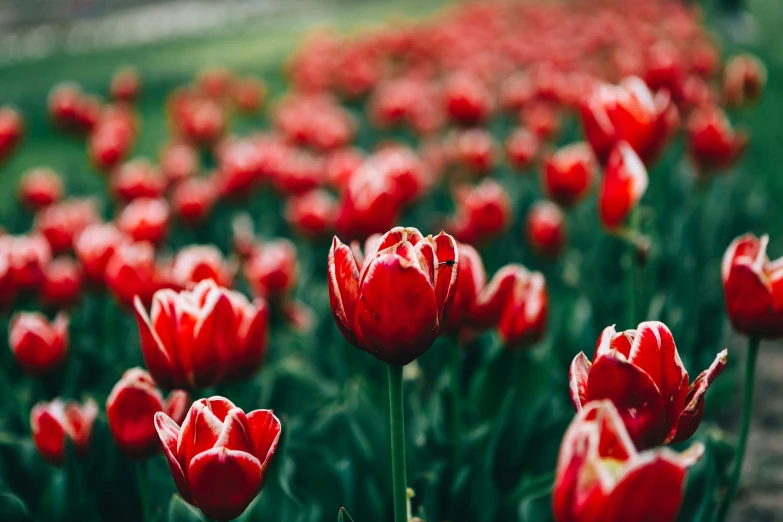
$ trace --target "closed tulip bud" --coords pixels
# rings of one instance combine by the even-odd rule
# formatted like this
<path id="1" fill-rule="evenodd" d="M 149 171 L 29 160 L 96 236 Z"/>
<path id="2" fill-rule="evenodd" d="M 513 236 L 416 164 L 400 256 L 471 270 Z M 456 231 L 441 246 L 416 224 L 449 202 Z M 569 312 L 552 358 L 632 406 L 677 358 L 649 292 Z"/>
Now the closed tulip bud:
<path id="1" fill-rule="evenodd" d="M 457 270 L 452 269 L 459 261 L 457 246 L 453 238 L 445 233 L 424 238 L 417 229 L 396 227 L 369 246 L 361 268 L 352 250 L 335 237 L 328 259 L 329 294 L 333 317 L 343 335 L 348 341 L 386 363 L 394 365 L 406 365 L 425 353 L 435 340 L 448 316 L 456 292 Z"/>
<path id="2" fill-rule="evenodd" d="M 354 148 L 338 149 L 330 153 L 325 160 L 324 169 L 325 180 L 327 184 L 336 190 L 341 191 L 346 187 L 353 174 L 358 170 L 365 160 L 365 156 L 363 152 Z"/>
<path id="3" fill-rule="evenodd" d="M 170 282 L 180 288 L 192 288 L 199 282 L 210 279 L 225 287 L 232 287 L 237 268 L 235 262 L 224 260 L 221 252 L 214 245 L 191 245 L 184 248 L 177 253 L 169 273 Z"/>
<path id="4" fill-rule="evenodd" d="M 213 280 L 200 281 L 192 291 L 160 290 L 154 294 L 149 314 L 140 298 L 135 300 L 134 305 L 141 338 L 142 353 L 147 367 L 156 382 L 165 388 L 202 388 L 216 384 L 226 376 L 246 375 L 256 370 L 261 363 L 265 352 L 267 311 L 265 302 L 260 300 L 250 303 L 242 295 L 218 286 Z"/>
<path id="5" fill-rule="evenodd" d="M 88 145 L 88 151 L 93 165 L 99 170 L 105 172 L 110 170 L 122 162 L 131 151 L 135 137 L 135 131 L 132 122 L 120 117 L 112 117 L 98 123 L 90 135 Z"/>
<path id="6" fill-rule="evenodd" d="M 110 96 L 113 100 L 118 101 L 131 103 L 137 100 L 141 90 L 141 81 L 139 73 L 135 67 L 126 65 L 118 69 L 114 74 L 111 81 L 110 90 Z"/>
<path id="7" fill-rule="evenodd" d="M 522 123 L 542 141 L 554 138 L 560 128 L 560 119 L 556 105 L 554 103 L 544 100 L 535 100 L 524 107 L 521 114 Z"/>
<path id="8" fill-rule="evenodd" d="M 745 234 L 735 239 L 728 248 L 723 258 L 722 269 L 723 286 L 728 315 L 734 329 L 748 336 L 775 339 L 783 337 L 783 304 L 778 297 L 783 289 L 783 272 L 780 268 L 782 260 L 770 261 L 766 252 L 769 239 L 767 235 L 758 238 L 752 234 Z"/>
<path id="9" fill-rule="evenodd" d="M 154 166 L 147 159 L 135 159 L 121 165 L 111 173 L 111 187 L 116 198 L 129 201 L 139 198 L 157 198 L 162 196 L 166 186 L 166 180 Z"/>
<path id="10" fill-rule="evenodd" d="M 287 239 L 279 239 L 267 242 L 256 248 L 250 258 L 246 260 L 244 267 L 244 275 L 254 295 L 275 299 L 286 295 L 291 292 L 296 285 L 299 273 L 298 264 L 298 259 L 295 245 Z"/>
<path id="11" fill-rule="evenodd" d="M 51 261 L 45 270 L 41 293 L 43 302 L 50 306 L 58 306 L 62 307 L 75 304 L 80 300 L 83 280 L 83 274 L 80 265 L 72 259 L 68 257 L 62 257 Z"/>
<path id="12" fill-rule="evenodd" d="M 98 412 L 97 404 L 92 399 L 88 399 L 83 405 L 71 401 L 65 402 L 58 398 L 48 403 L 42 402 L 35 405 L 31 412 L 30 420 L 33 441 L 43 459 L 52 464 L 59 465 L 63 463 L 65 456 L 65 445 L 67 440 L 72 444 L 77 456 L 84 455 L 89 448 L 92 427 Z"/>
<path id="13" fill-rule="evenodd" d="M 95 199 L 73 199 L 63 201 L 40 210 L 35 217 L 33 228 L 44 236 L 49 243 L 53 252 L 58 253 L 71 250 L 75 239 L 87 226 L 100 222 L 100 218 Z"/>
<path id="14" fill-rule="evenodd" d="M 136 241 L 146 241 L 155 244 L 161 242 L 167 232 L 170 213 L 170 208 L 165 199 L 145 198 L 134 199 L 121 211 L 116 220 L 118 229 Z"/>
<path id="15" fill-rule="evenodd" d="M 584 199 L 592 186 L 596 171 L 598 167 L 596 159 L 589 146 L 583 142 L 578 142 L 562 148 L 544 160 L 543 183 L 544 189 L 549 198 L 561 205 L 568 207 L 572 206 Z"/>
<path id="16" fill-rule="evenodd" d="M 48 206 L 59 201 L 63 195 L 63 186 L 60 177 L 51 168 L 42 167 L 31 170 L 24 174 L 19 186 L 19 200 L 28 207 L 35 210 Z"/>
<path id="17" fill-rule="evenodd" d="M 150 303 L 153 293 L 161 286 L 157 267 L 155 263 L 155 253 L 154 246 L 147 242 L 123 242 L 118 245 L 106 264 L 104 274 L 104 280 L 106 284 L 120 303 L 130 307 L 133 303 L 135 296 L 139 296 L 143 303 Z"/>
<path id="18" fill-rule="evenodd" d="M 556 258 L 562 251 L 565 245 L 567 237 L 564 215 L 559 206 L 549 201 L 540 201 L 533 205 L 528 215 L 526 225 L 526 235 L 531 246 L 538 254 L 546 258 Z"/>
<path id="19" fill-rule="evenodd" d="M 484 176 L 490 174 L 495 167 L 496 159 L 495 141 L 491 133 L 483 129 L 473 128 L 457 132 L 453 139 L 453 143 L 455 159 L 458 164 L 477 177 Z"/>
<path id="20" fill-rule="evenodd" d="M 506 189 L 494 180 L 490 179 L 485 179 L 475 187 L 465 185 L 457 187 L 454 195 L 457 209 L 457 213 L 450 221 L 446 227 L 459 241 L 472 244 L 485 243 L 502 234 L 507 228 L 511 220 L 511 204 Z"/>
<path id="21" fill-rule="evenodd" d="M 224 135 L 227 129 L 227 117 L 224 109 L 218 101 L 203 96 L 191 95 L 184 102 L 180 109 L 174 116 L 173 124 L 179 135 L 189 142 L 199 147 L 211 147 Z"/>
<path id="22" fill-rule="evenodd" d="M 48 96 L 48 108 L 50 117 L 54 124 L 66 130 L 75 130 L 77 123 L 77 114 L 80 110 L 80 106 L 83 94 L 79 85 L 74 83 L 67 82 L 63 82 L 53 87 Z"/>
<path id="23" fill-rule="evenodd" d="M 604 227 L 610 230 L 615 229 L 621 225 L 635 208 L 646 190 L 648 183 L 647 170 L 638 156 L 626 142 L 619 142 L 612 152 L 607 163 L 599 191 L 598 200 L 599 216 Z"/>
<path id="24" fill-rule="evenodd" d="M 724 71 L 723 84 L 723 97 L 727 106 L 736 107 L 754 103 L 761 97 L 767 78 L 767 70 L 763 63 L 753 55 L 745 54 L 732 57 L 727 63 Z"/>
<path id="25" fill-rule="evenodd" d="M 201 71 L 196 80 L 196 84 L 207 96 L 218 99 L 227 95 L 235 81 L 234 73 L 229 69 L 221 67 L 211 67 Z"/>
<path id="26" fill-rule="evenodd" d="M 37 289 L 43 280 L 45 268 L 50 262 L 52 255 L 51 247 L 45 238 L 40 233 L 28 236 L 0 236 L 0 248 L 7 253 L 11 280 L 15 289 L 23 290 Z"/>
<path id="27" fill-rule="evenodd" d="M 676 130 L 679 124 L 679 115 L 668 91 L 660 91 L 654 94 L 640 78 L 633 76 L 625 79 L 617 86 L 604 84 L 596 86 L 581 105 L 581 119 L 586 137 L 599 159 L 606 161 L 614 146 L 621 141 L 626 141 L 645 163 L 651 163 L 657 158 Z"/>
<path id="28" fill-rule="evenodd" d="M 376 171 L 366 168 L 362 168 L 353 175 L 342 193 L 338 207 L 335 228 L 339 234 L 350 239 L 364 240 L 372 234 L 381 233 L 385 230 L 389 230 L 396 222 L 403 203 L 396 181 L 387 176 L 376 176 Z"/>
<path id="29" fill-rule="evenodd" d="M 670 522 L 676 519 L 684 496 L 687 469 L 700 458 L 704 450 L 700 443 L 679 454 L 667 449 L 637 451 L 629 437 L 621 418 L 611 401 L 595 401 L 590 403 L 574 418 L 562 441 L 556 469 L 553 493 L 553 511 L 556 522 L 622 522 L 631 521 Z"/>
<path id="30" fill-rule="evenodd" d="M 486 285 L 486 275 L 483 263 L 478 252 L 470 244 L 459 243 L 457 249 L 459 253 L 459 263 L 452 266 L 445 264 L 439 265 L 437 269 L 441 273 L 438 277 L 444 277 L 452 270 L 458 270 L 457 284 L 453 304 L 443 329 L 444 333 L 448 335 L 454 335 L 462 333 L 474 326 L 472 313 L 479 293 Z"/>
<path id="31" fill-rule="evenodd" d="M 9 328 L 9 344 L 14 357 L 25 371 L 34 375 L 40 375 L 48 373 L 60 367 L 66 359 L 68 348 L 68 316 L 61 312 L 56 316 L 55 320 L 51 322 L 42 314 L 35 312 L 20 312 L 14 315 Z"/>
<path id="32" fill-rule="evenodd" d="M 316 189 L 305 194 L 288 199 L 285 216 L 289 224 L 299 232 L 307 237 L 314 238 L 322 237 L 333 228 L 336 212 L 336 200 L 330 193 L 322 189 Z"/>
<path id="33" fill-rule="evenodd" d="M 256 410 L 246 414 L 224 397 L 211 397 L 193 403 L 181 427 L 164 413 L 155 413 L 155 425 L 167 457 L 173 478 L 179 493 L 185 501 L 199 508 L 207 517 L 222 522 L 239 517 L 263 488 L 268 468 L 276 450 L 281 431 L 280 423 L 270 410 Z"/>
<path id="34" fill-rule="evenodd" d="M 0 109 L 0 165 L 6 160 L 16 148 L 20 142 L 24 133 L 24 124 L 21 115 L 13 108 L 3 105 Z"/>
<path id="35" fill-rule="evenodd" d="M 218 195 L 218 191 L 213 180 L 208 178 L 195 178 L 185 180 L 177 185 L 172 193 L 171 202 L 174 212 L 178 216 L 185 222 L 191 224 L 196 224 L 204 222 L 211 212 L 217 200 Z"/>
<path id="36" fill-rule="evenodd" d="M 444 90 L 445 109 L 450 119 L 458 124 L 469 125 L 475 125 L 487 119 L 491 115 L 493 102 L 490 92 L 480 79 L 467 73 L 456 73 L 448 80 Z"/>
<path id="37" fill-rule="evenodd" d="M 722 110 L 716 106 L 705 106 L 696 109 L 691 113 L 687 126 L 689 150 L 698 167 L 702 170 L 726 169 L 735 164 L 745 150 L 748 140 L 747 136 L 744 132 L 735 130 Z"/>
<path id="38" fill-rule="evenodd" d="M 189 394 L 182 390 L 173 390 L 165 400 L 148 372 L 140 368 L 133 368 L 126 371 L 113 388 L 106 404 L 106 411 L 108 423 L 115 442 L 121 451 L 132 458 L 143 459 L 151 456 L 160 451 L 161 447 L 155 424 L 155 415 L 162 411 L 178 424 L 183 422 L 190 404 Z"/>
<path id="39" fill-rule="evenodd" d="M 543 336 L 546 330 L 548 311 L 548 294 L 544 277 L 540 272 L 530 272 L 521 265 L 513 264 L 502 267 L 488 285 L 483 288 L 476 301 L 473 311 L 473 320 L 482 327 L 497 327 L 501 340 L 506 347 L 512 349 L 526 349 L 538 342 Z"/>
<path id="40" fill-rule="evenodd" d="M 532 164 L 538 152 L 539 146 L 539 141 L 537 137 L 527 129 L 521 127 L 514 130 L 505 142 L 506 154 L 508 161 L 515 170 L 525 170 Z"/>
<path id="41" fill-rule="evenodd" d="M 257 113 L 263 106 L 266 98 L 267 90 L 265 85 L 261 80 L 254 78 L 242 78 L 234 81 L 231 90 L 231 94 L 232 100 L 237 109 L 241 112 L 248 115 Z"/>
<path id="42" fill-rule="evenodd" d="M 82 133 L 91 132 L 96 128 L 101 119 L 104 108 L 102 103 L 97 97 L 89 95 L 83 95 L 79 101 L 75 115 L 75 120 L 76 130 Z"/>
<path id="43" fill-rule="evenodd" d="M 579 413 L 591 401 L 607 399 L 614 403 L 634 444 L 641 449 L 688 440 L 700 425 L 704 407 L 704 395 L 713 380 L 719 376 L 726 364 L 727 350 L 720 352 L 711 366 L 697 377 L 689 387 L 689 378 L 677 351 L 671 332 L 662 322 L 643 322 L 635 329 L 617 333 L 613 326 L 605 328 L 598 341 L 592 364 L 583 352 L 576 356 L 571 365 L 569 376 L 572 402 Z"/>
<path id="44" fill-rule="evenodd" d="M 287 161 L 283 163 L 274 178 L 274 185 L 280 192 L 286 195 L 300 195 L 315 189 L 323 184 L 324 173 L 323 166 L 323 161 L 321 158 L 309 153 L 301 151 L 291 151 Z"/>
<path id="45" fill-rule="evenodd" d="M 82 265 L 85 276 L 94 284 L 104 284 L 104 274 L 107 264 L 120 244 L 126 240 L 113 224 L 96 224 L 88 225 L 74 240 L 74 251 Z"/>
<path id="46" fill-rule="evenodd" d="M 168 145 L 162 149 L 159 155 L 159 167 L 161 172 L 169 183 L 177 183 L 194 176 L 198 173 L 199 167 L 199 160 L 198 151 L 187 143 L 177 142 Z"/>
<path id="47" fill-rule="evenodd" d="M 678 100 L 682 91 L 682 85 L 686 74 L 685 65 L 685 57 L 673 41 L 662 39 L 650 46 L 647 51 L 646 62 L 646 71 L 644 75 L 644 81 L 652 89 L 666 89 Z"/>

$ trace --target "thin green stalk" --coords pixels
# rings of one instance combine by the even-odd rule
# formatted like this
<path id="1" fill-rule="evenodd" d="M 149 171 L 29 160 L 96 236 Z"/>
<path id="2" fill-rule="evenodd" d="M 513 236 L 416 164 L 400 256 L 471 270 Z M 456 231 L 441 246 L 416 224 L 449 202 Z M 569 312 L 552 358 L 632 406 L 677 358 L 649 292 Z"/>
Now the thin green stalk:
<path id="1" fill-rule="evenodd" d="M 134 463 L 135 470 L 136 474 L 137 486 L 141 507 L 142 515 L 142 522 L 150 522 L 153 520 L 152 515 L 150 510 L 151 508 L 149 496 L 146 468 L 146 462 L 142 460 Z"/>
<path id="2" fill-rule="evenodd" d="M 405 450 L 404 427 L 403 394 L 403 366 L 387 365 L 389 388 L 390 422 L 392 465 L 393 496 L 394 514 L 394 522 L 408 522 L 407 507 L 406 462 Z"/>
<path id="3" fill-rule="evenodd" d="M 449 347 L 451 355 L 451 384 L 450 388 L 451 402 L 451 424 L 453 452 L 453 469 L 454 477 L 456 478 L 461 463 L 462 451 L 462 442 L 461 395 L 460 391 L 461 373 L 461 347 L 457 344 Z"/>
<path id="4" fill-rule="evenodd" d="M 747 354 L 745 374 L 743 409 L 740 432 L 734 460 L 734 465 L 730 479 L 728 489 L 722 500 L 716 521 L 723 522 L 727 517 L 738 488 L 744 459 L 752 414 L 753 396 L 755 377 L 755 369 L 760 343 L 760 337 L 750 337 Z"/>
<path id="5" fill-rule="evenodd" d="M 637 323 L 638 318 L 637 313 L 637 250 L 636 237 L 638 233 L 639 223 L 639 212 L 637 208 L 631 214 L 629 221 L 629 235 L 627 255 L 628 256 L 627 271 L 625 275 L 627 290 L 627 322 L 629 328 L 633 328 Z"/>

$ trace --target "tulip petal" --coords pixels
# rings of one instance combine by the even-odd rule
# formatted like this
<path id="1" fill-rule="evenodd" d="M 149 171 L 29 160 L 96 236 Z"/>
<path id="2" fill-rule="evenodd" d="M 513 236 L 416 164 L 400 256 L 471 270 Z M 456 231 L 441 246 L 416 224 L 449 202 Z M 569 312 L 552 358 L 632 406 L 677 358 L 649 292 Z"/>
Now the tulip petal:
<path id="1" fill-rule="evenodd" d="M 665 415 L 663 398 L 654 381 L 643 371 L 627 361 L 624 356 L 614 349 L 597 358 L 591 368 L 588 377 L 587 396 L 588 401 L 609 399 L 613 402 L 620 414 L 630 435 L 637 447 L 644 448 L 655 446 L 666 437 L 668 430 L 661 432 L 662 421 Z"/>
<path id="2" fill-rule="evenodd" d="M 505 265 L 493 277 L 490 282 L 479 294 L 471 315 L 476 326 L 480 328 L 487 328 L 497 325 L 510 298 L 519 277 L 527 277 L 527 270 L 520 265 Z"/>
<path id="3" fill-rule="evenodd" d="M 177 448 L 177 453 L 180 459 L 183 469 L 187 469 L 189 463 L 196 455 L 213 447 L 217 441 L 223 428 L 223 422 L 212 410 L 207 399 L 201 399 L 192 405 L 181 428 L 181 432 Z"/>
<path id="4" fill-rule="evenodd" d="M 152 328 L 149 317 L 140 298 L 137 295 L 134 299 L 134 306 L 140 337 L 140 341 L 142 352 L 146 367 L 155 380 L 161 387 L 168 388 L 174 388 L 177 384 L 177 380 L 175 376 L 177 372 L 174 367 L 172 359 L 157 334 Z"/>
<path id="5" fill-rule="evenodd" d="M 676 443 L 684 441 L 690 438 L 695 432 L 699 426 L 704 412 L 704 396 L 712 382 L 719 376 L 725 367 L 727 362 L 727 350 L 725 350 L 719 353 L 714 361 L 708 369 L 704 371 L 694 380 L 689 389 L 685 406 L 680 414 L 675 426 L 669 436 L 666 442 Z"/>
<path id="6" fill-rule="evenodd" d="M 258 459 L 248 453 L 220 447 L 209 450 L 199 454 L 192 460 L 188 469 L 188 478 L 191 485 L 194 499 L 199 508 L 207 517 L 220 521 L 229 521 L 241 515 L 260 490 L 262 477 L 261 465 Z"/>
<path id="7" fill-rule="evenodd" d="M 587 390 L 588 376 L 591 364 L 583 352 L 580 352 L 574 359 L 571 364 L 569 371 L 570 394 L 575 410 L 579 413 L 587 401 Z"/>
<path id="8" fill-rule="evenodd" d="M 356 345 L 357 341 L 354 331 L 354 324 L 359 293 L 359 272 L 355 258 L 350 248 L 340 242 L 338 238 L 334 237 L 328 260 L 328 271 L 330 304 L 335 321 L 340 331 L 349 343 Z"/>
<path id="9" fill-rule="evenodd" d="M 252 445 L 248 431 L 248 424 L 247 419 L 243 411 L 239 408 L 233 408 L 227 415 L 223 424 L 221 433 L 215 443 L 214 447 L 224 447 L 233 450 L 248 452 L 252 452 Z"/>
<path id="10" fill-rule="evenodd" d="M 178 442 L 181 433 L 180 428 L 176 423 L 163 412 L 157 412 L 154 417 L 154 424 L 163 446 L 176 487 L 182 498 L 190 504 L 194 504 L 194 502 L 184 471 L 178 456 Z"/>
<path id="11" fill-rule="evenodd" d="M 596 348 L 593 360 L 594 362 L 601 355 L 607 353 L 613 349 L 612 340 L 617 336 L 616 333 L 615 326 L 612 325 L 605 328 L 602 332 L 596 344 Z M 627 352 L 620 352 L 627 357 Z"/>
<path id="12" fill-rule="evenodd" d="M 442 232 L 430 240 L 434 243 L 437 261 L 436 274 L 435 293 L 441 318 L 449 316 L 456 294 L 459 271 L 460 254 L 454 237 Z M 483 266 L 478 258 L 479 265 L 474 267 L 474 272 L 480 272 L 483 276 Z M 485 281 L 480 281 L 480 288 L 484 287 Z"/>
<path id="13" fill-rule="evenodd" d="M 166 413 L 175 423 L 180 424 L 185 420 L 190 404 L 190 396 L 188 392 L 183 390 L 174 390 L 169 395 L 165 402 L 164 407 Z"/>

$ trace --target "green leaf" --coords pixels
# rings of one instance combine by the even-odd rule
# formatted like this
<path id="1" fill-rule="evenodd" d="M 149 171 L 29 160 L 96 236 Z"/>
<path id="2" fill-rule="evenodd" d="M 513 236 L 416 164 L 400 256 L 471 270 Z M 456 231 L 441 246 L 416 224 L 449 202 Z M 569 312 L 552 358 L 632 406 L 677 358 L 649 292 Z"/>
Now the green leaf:
<path id="1" fill-rule="evenodd" d="M 169 503 L 168 516 L 168 522 L 203 522 L 204 519 L 196 508 L 188 504 L 178 495 L 173 495 Z"/>
<path id="2" fill-rule="evenodd" d="M 354 522 L 344 507 L 341 507 L 339 512 L 338 515 L 338 522 Z"/>
<path id="3" fill-rule="evenodd" d="M 10 492 L 0 492 L 0 520 L 12 522 L 33 520 L 24 502 L 17 496 Z"/>

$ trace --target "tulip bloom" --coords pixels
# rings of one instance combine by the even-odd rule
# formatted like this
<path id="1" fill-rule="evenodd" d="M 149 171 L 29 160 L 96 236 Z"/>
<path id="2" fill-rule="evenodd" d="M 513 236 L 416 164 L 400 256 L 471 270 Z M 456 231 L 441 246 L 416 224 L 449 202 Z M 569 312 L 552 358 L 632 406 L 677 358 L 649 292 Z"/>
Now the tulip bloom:
<path id="1" fill-rule="evenodd" d="M 517 128 L 510 134 L 505 143 L 506 155 L 509 163 L 517 170 L 525 170 L 530 166 L 535 158 L 539 148 L 539 141 L 535 134 L 524 128 Z"/>
<path id="2" fill-rule="evenodd" d="M 14 315 L 9 328 L 9 344 L 13 355 L 20 365 L 25 371 L 35 375 L 42 375 L 60 367 L 66 359 L 68 348 L 68 316 L 60 312 L 52 323 L 42 314 L 35 312 L 20 312 Z"/>
<path id="3" fill-rule="evenodd" d="M 641 449 L 684 441 L 691 437 L 700 424 L 704 409 L 704 395 L 713 380 L 719 376 L 726 364 L 727 350 L 720 352 L 711 366 L 697 377 L 689 387 L 688 374 L 681 361 L 671 333 L 662 322 L 643 322 L 635 329 L 617 333 L 612 325 L 605 328 L 598 341 L 595 356 L 591 364 L 583 352 L 576 356 L 569 371 L 571 398 L 576 410 L 581 411 L 590 401 L 608 399 L 616 406 L 634 443 Z"/>
<path id="4" fill-rule="evenodd" d="M 135 299 L 134 306 L 141 339 L 142 352 L 146 365 L 156 382 L 165 388 L 201 388 L 213 385 L 225 377 L 244 376 L 251 374 L 261 365 L 266 349 L 267 306 L 263 300 L 258 299 L 251 303 L 241 294 L 218 286 L 213 280 L 205 280 L 196 285 L 192 291 L 177 292 L 167 289 L 160 290 L 154 294 L 149 315 L 139 297 Z"/>
<path id="5" fill-rule="evenodd" d="M 457 246 L 453 238 L 445 233 L 424 238 L 417 229 L 397 227 L 384 234 L 380 239 L 369 241 L 365 260 L 360 264 L 353 251 L 335 236 L 328 258 L 329 291 L 332 314 L 343 336 L 352 344 L 391 365 L 403 366 L 413 361 L 427 351 L 439 334 L 443 323 L 447 318 L 456 293 L 457 273 L 453 266 L 459 262 Z"/>
<path id="6" fill-rule="evenodd" d="M 287 204 L 285 215 L 287 222 L 298 231 L 309 238 L 321 237 L 332 229 L 336 213 L 336 201 L 330 193 L 321 189 L 316 189 L 305 194 L 290 198 Z"/>
<path id="7" fill-rule="evenodd" d="M 783 337 L 783 302 L 779 297 L 783 288 L 783 273 L 780 269 L 783 258 L 772 262 L 768 259 L 766 251 L 769 239 L 766 235 L 758 238 L 752 234 L 745 234 L 735 239 L 728 248 L 723 258 L 722 269 L 723 285 L 728 315 L 734 329 L 748 336 L 775 339 Z"/>
<path id="8" fill-rule="evenodd" d="M 37 213 L 34 222 L 34 229 L 42 234 L 50 244 L 52 251 L 57 252 L 67 251 L 72 248 L 75 238 L 89 225 L 101 222 L 95 199 L 73 199 L 60 202 L 42 209 Z"/>
<path id="9" fill-rule="evenodd" d="M 31 411 L 30 420 L 33 441 L 41 456 L 48 462 L 55 465 L 62 465 L 65 455 L 65 442 L 67 438 L 73 445 L 77 455 L 82 455 L 89 449 L 91 430 L 98 413 L 98 405 L 90 398 L 82 405 L 72 402 L 64 402 L 58 398 L 49 403 L 43 402 L 36 404 Z"/>
<path id="10" fill-rule="evenodd" d="M 41 290 L 42 299 L 45 304 L 63 306 L 73 304 L 80 300 L 83 280 L 83 274 L 80 265 L 72 259 L 67 257 L 62 257 L 51 261 L 44 271 L 44 278 Z"/>
<path id="11" fill-rule="evenodd" d="M 633 76 L 625 79 L 618 85 L 598 85 L 583 103 L 581 109 L 582 122 L 587 139 L 598 157 L 603 161 L 607 159 L 613 148 L 619 141 L 626 141 L 645 163 L 650 163 L 657 158 L 676 130 L 679 123 L 679 115 L 668 91 L 663 90 L 653 94 L 641 78 Z"/>
<path id="12" fill-rule="evenodd" d="M 290 293 L 296 285 L 299 273 L 297 253 L 295 245 L 287 239 L 279 239 L 267 242 L 255 248 L 251 256 L 244 263 L 244 276 L 254 295 L 275 299 L 282 297 Z"/>
<path id="13" fill-rule="evenodd" d="M 218 192 L 214 180 L 207 178 L 192 178 L 179 183 L 175 188 L 172 194 L 171 201 L 174 212 L 185 222 L 191 224 L 200 223 L 204 221 L 210 213 L 217 200 Z"/>
<path id="14" fill-rule="evenodd" d="M 485 243 L 501 234 L 508 226 L 511 220 L 511 203 L 506 189 L 494 180 L 490 179 L 485 179 L 476 186 L 461 185 L 455 188 L 454 197 L 457 209 L 457 213 L 449 222 L 446 227 L 459 241 L 472 244 Z"/>
<path id="15" fill-rule="evenodd" d="M 459 263 L 453 267 L 446 266 L 438 267 L 441 272 L 456 269 L 458 273 L 457 284 L 453 304 L 444 327 L 444 334 L 457 334 L 473 326 L 472 318 L 476 300 L 480 291 L 485 287 L 487 279 L 483 263 L 479 254 L 473 247 L 467 244 L 459 243 L 457 249 L 459 253 Z"/>
<path id="16" fill-rule="evenodd" d="M 59 201 L 63 195 L 63 186 L 59 175 L 49 168 L 43 167 L 33 169 L 24 174 L 19 186 L 19 200 L 28 207 L 32 209 L 39 209 L 50 205 Z"/>
<path id="17" fill-rule="evenodd" d="M 213 245 L 189 245 L 178 252 L 169 271 L 169 281 L 180 288 L 190 288 L 204 280 L 212 279 L 221 286 L 232 287 L 237 268 L 235 262 L 224 260 L 221 252 Z"/>
<path id="18" fill-rule="evenodd" d="M 161 241 L 167 232 L 170 210 L 168 203 L 163 199 L 145 198 L 133 199 L 122 211 L 117 218 L 117 227 L 135 241 L 148 241 L 155 244 Z"/>
<path id="19" fill-rule="evenodd" d="M 211 397 L 193 403 L 181 427 L 163 412 L 155 413 L 155 426 L 164 448 L 174 481 L 180 494 L 185 501 L 197 507 L 208 517 L 221 522 L 231 520 L 241 515 L 263 487 L 268 467 L 276 450 L 281 431 L 280 423 L 270 410 L 256 410 L 247 414 L 223 397 Z"/>
<path id="20" fill-rule="evenodd" d="M 720 169 L 730 168 L 737 161 L 747 147 L 748 137 L 743 131 L 735 131 L 724 112 L 716 106 L 706 106 L 695 109 L 691 114 L 687 126 L 689 150 L 698 167 L 703 170 Z"/>
<path id="21" fill-rule="evenodd" d="M 113 224 L 94 224 L 87 227 L 74 239 L 74 251 L 82 264 L 86 277 L 94 283 L 103 284 L 106 266 L 120 244 L 124 242 L 125 238 Z"/>
<path id="22" fill-rule="evenodd" d="M 452 121 L 465 125 L 476 125 L 489 117 L 493 107 L 492 97 L 488 89 L 477 77 L 464 73 L 455 73 L 448 81 L 444 90 L 445 110 Z"/>
<path id="23" fill-rule="evenodd" d="M 478 128 L 471 128 L 456 133 L 453 138 L 453 152 L 456 162 L 476 177 L 480 177 L 490 174 L 496 166 L 495 140 L 491 133 L 486 130 Z"/>
<path id="24" fill-rule="evenodd" d="M 196 175 L 199 169 L 199 160 L 198 151 L 187 143 L 171 143 L 163 148 L 159 155 L 159 167 L 163 175 L 169 183 L 174 183 L 183 181 Z"/>
<path id="25" fill-rule="evenodd" d="M 24 124 L 20 115 L 15 109 L 4 105 L 0 109 L 0 165 L 11 155 L 21 140 L 24 130 Z"/>
<path id="26" fill-rule="evenodd" d="M 528 215 L 526 223 L 526 235 L 530 244 L 534 250 L 542 256 L 548 258 L 556 258 L 563 250 L 566 240 L 566 231 L 563 213 L 557 205 L 548 201 L 540 201 L 533 205 Z"/>
<path id="27" fill-rule="evenodd" d="M 132 103 L 138 98 L 141 88 L 141 82 L 140 75 L 134 66 L 123 66 L 115 71 L 111 81 L 110 90 L 110 97 L 114 100 Z"/>
<path id="28" fill-rule="evenodd" d="M 149 373 L 141 368 L 133 368 L 126 371 L 113 388 L 106 404 L 106 411 L 109 427 L 116 443 L 122 452 L 131 457 L 144 459 L 160 451 L 160 442 L 156 430 L 154 418 L 157 412 L 164 412 L 178 424 L 184 421 L 190 402 L 188 393 L 181 390 L 172 391 L 165 401 Z"/>
<path id="29" fill-rule="evenodd" d="M 104 279 L 106 284 L 120 302 L 129 307 L 134 301 L 136 295 L 145 303 L 149 303 L 154 292 L 159 288 L 161 283 L 158 270 L 155 261 L 155 251 L 153 245 L 147 242 L 132 243 L 126 242 L 118 245 L 105 266 Z"/>
<path id="30" fill-rule="evenodd" d="M 52 257 L 51 247 L 45 238 L 40 233 L 29 236 L 0 236 L 0 249 L 7 253 L 11 279 L 14 289 L 35 289 L 42 283 L 45 269 Z"/>
<path id="31" fill-rule="evenodd" d="M 245 114 L 253 114 L 258 112 L 263 105 L 266 98 L 267 90 L 265 84 L 260 79 L 252 78 L 241 78 L 235 80 L 232 85 L 231 94 L 232 101 L 239 111 Z"/>
<path id="32" fill-rule="evenodd" d="M 568 207 L 572 206 L 584 199 L 591 187 L 598 167 L 596 159 L 588 145 L 583 142 L 578 142 L 559 149 L 556 153 L 544 159 L 543 183 L 544 189 L 549 198 L 561 205 Z"/>
<path id="33" fill-rule="evenodd" d="M 167 180 L 161 174 L 147 159 L 135 159 L 118 166 L 111 174 L 111 186 L 115 197 L 128 201 L 140 198 L 157 198 L 162 196 L 165 189 Z"/>
<path id="34" fill-rule="evenodd" d="M 640 452 L 635 448 L 617 411 L 611 401 L 595 401 L 587 405 L 573 420 L 562 441 L 557 464 L 553 494 L 553 509 L 556 522 L 622 522 L 631 521 L 668 522 L 675 520 L 684 496 L 687 469 L 702 456 L 704 448 L 699 443 L 679 455 L 667 449 L 648 450 Z"/>
<path id="35" fill-rule="evenodd" d="M 648 183 L 648 178 L 646 168 L 638 156 L 626 142 L 619 142 L 610 155 L 599 190 L 598 203 L 599 216 L 603 225 L 610 230 L 615 229 L 621 225 L 636 206 L 646 190 Z"/>

